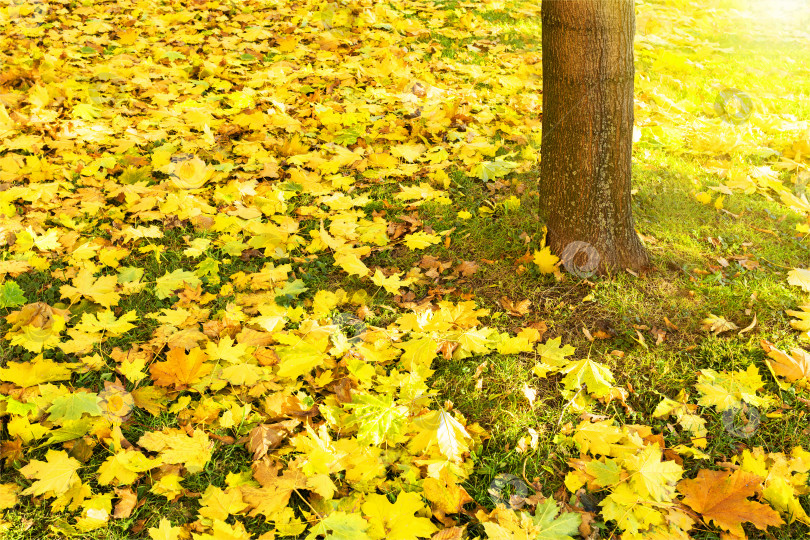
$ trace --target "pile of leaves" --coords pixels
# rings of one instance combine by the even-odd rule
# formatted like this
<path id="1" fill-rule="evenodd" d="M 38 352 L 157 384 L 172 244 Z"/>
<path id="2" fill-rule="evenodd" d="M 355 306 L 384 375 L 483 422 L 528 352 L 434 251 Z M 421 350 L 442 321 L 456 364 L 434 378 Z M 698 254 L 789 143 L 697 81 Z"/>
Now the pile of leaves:
<path id="1" fill-rule="evenodd" d="M 459 242 L 469 211 L 458 211 L 455 228 L 436 232 L 417 217 L 420 205 L 452 205 L 450 167 L 485 183 L 535 168 L 539 144 L 540 56 L 490 41 L 498 27 L 472 12 L 413 0 L 390 2 L 128 2 L 124 2 L 32 2 L 8 5 L 1 10 L 0 137 L 0 303 L 5 319 L 0 370 L 0 413 L 3 419 L 1 505 L 8 519 L 23 505 L 44 504 L 58 518 L 49 524 L 51 533 L 77 537 L 121 520 L 129 533 L 157 539 L 234 539 L 292 537 L 343 539 L 462 539 L 471 523 L 490 538 L 564 538 L 594 535 L 597 513 L 625 531 L 623 538 L 684 538 L 700 519 L 743 538 L 742 521 L 763 529 L 797 519 L 810 524 L 799 498 L 806 495 L 810 456 L 798 447 L 789 456 L 754 448 L 720 471 L 705 467 L 688 478 L 682 458 L 701 459 L 705 430 L 696 405 L 724 410 L 746 403 L 768 409 L 758 371 L 701 373 L 697 405 L 684 396 L 662 402 L 656 416 L 673 416 L 694 443 L 670 450 L 650 427 L 591 417 L 563 428 L 558 443 L 579 452 L 556 499 L 537 493 L 521 502 L 531 513 L 499 507 L 490 512 L 469 496 L 463 484 L 475 471 L 474 453 L 488 434 L 433 393 L 429 384 L 436 362 L 520 354 L 537 356 L 536 375 L 558 377 L 561 395 L 575 411 L 628 397 L 603 362 L 569 358 L 576 351 L 532 324 L 508 333 L 492 326 L 467 289 L 479 263 L 424 257 L 414 268 L 398 268 L 387 255 Z M 785 353 L 765 343 L 781 385 L 802 387 L 810 374 L 806 351 Z M 439 40 L 463 40 L 487 63 L 458 63 L 443 55 Z M 161 499 L 196 509 L 182 522 L 145 511 Z M 559 262 L 541 243 L 525 263 L 560 278 Z M 791 206 L 807 204 L 762 179 L 741 189 L 770 189 Z M 216 469 L 224 480 L 195 492 L 187 486 Z M 509 8 L 524 17 L 538 17 L 539 6 L 526 2 Z M 810 289 L 806 270 L 796 269 L 790 281 Z M 807 333 L 806 306 L 795 312 L 796 328 Z M 597 508 L 582 502 L 590 492 L 604 497 Z M 505 6 L 492 1 L 484 9 L 499 14 Z"/>

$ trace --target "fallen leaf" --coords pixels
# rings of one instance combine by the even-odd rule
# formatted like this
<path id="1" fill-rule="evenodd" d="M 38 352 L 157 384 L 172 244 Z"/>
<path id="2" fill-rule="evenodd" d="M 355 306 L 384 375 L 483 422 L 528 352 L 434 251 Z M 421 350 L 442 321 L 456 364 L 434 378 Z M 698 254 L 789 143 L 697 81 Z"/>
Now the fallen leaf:
<path id="1" fill-rule="evenodd" d="M 799 287 L 806 292 L 810 292 L 810 269 L 803 269 L 795 268 L 788 273 L 788 283 Z"/>
<path id="2" fill-rule="evenodd" d="M 506 310 L 508 314 L 517 317 L 521 317 L 525 315 L 529 312 L 529 307 L 531 304 L 531 300 L 525 299 L 516 303 L 510 300 L 506 297 L 502 296 L 499 301 L 500 305 Z"/>
<path id="3" fill-rule="evenodd" d="M 759 529 L 765 531 L 768 526 L 777 526 L 785 524 L 778 513 L 767 505 L 747 499 L 761 492 L 762 477 L 738 470 L 734 471 L 716 471 L 701 469 L 695 479 L 684 480 L 678 483 L 677 490 L 684 495 L 682 502 L 700 514 L 706 522 L 710 521 L 719 527 L 741 538 L 746 538 L 741 523 L 749 522 Z"/>
<path id="4" fill-rule="evenodd" d="M 722 317 L 710 313 L 709 316 L 701 321 L 702 329 L 707 332 L 712 332 L 715 336 L 728 331 L 735 330 L 739 327 L 734 323 Z"/>
<path id="5" fill-rule="evenodd" d="M 137 504 L 137 496 L 135 492 L 128 488 L 115 488 L 116 495 L 119 499 L 114 508 L 114 511 L 112 517 L 116 519 L 122 519 L 130 517 L 131 514 Z"/>
<path id="6" fill-rule="evenodd" d="M 761 345 L 770 359 L 766 361 L 773 372 L 777 375 L 783 377 L 789 382 L 796 383 L 800 386 L 806 387 L 810 386 L 810 353 L 798 348 L 792 348 L 789 355 L 777 348 L 771 343 L 765 340 L 761 340 Z"/>

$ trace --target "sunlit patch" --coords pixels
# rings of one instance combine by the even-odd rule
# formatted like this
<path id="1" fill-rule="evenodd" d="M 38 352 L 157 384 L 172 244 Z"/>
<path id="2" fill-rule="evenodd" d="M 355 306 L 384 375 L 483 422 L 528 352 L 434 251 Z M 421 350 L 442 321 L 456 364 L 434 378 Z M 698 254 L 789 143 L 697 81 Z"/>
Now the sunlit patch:
<path id="1" fill-rule="evenodd" d="M 810 2 L 807 0 L 750 0 L 748 9 L 755 14 L 758 19 L 763 20 L 776 21 L 788 25 L 792 25 L 806 22 L 810 16 Z"/>

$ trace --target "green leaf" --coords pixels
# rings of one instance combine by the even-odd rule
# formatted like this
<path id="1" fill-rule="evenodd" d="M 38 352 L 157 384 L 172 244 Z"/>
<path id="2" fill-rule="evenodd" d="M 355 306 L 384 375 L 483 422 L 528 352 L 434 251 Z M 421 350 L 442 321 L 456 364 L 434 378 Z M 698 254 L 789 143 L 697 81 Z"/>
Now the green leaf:
<path id="1" fill-rule="evenodd" d="M 562 337 L 556 337 L 558 338 L 548 340 L 545 344 L 541 344 L 537 346 L 537 352 L 540 356 L 541 360 L 550 365 L 559 368 L 563 366 L 569 361 L 564 357 L 569 356 L 575 352 L 575 348 L 567 343 L 564 347 L 560 347 Z"/>
<path id="2" fill-rule="evenodd" d="M 568 392 L 574 392 L 584 385 L 587 387 L 588 393 L 596 397 L 605 397 L 613 386 L 614 379 L 610 370 L 602 364 L 593 361 L 588 358 L 572 362 L 567 366 L 561 369 L 560 372 L 566 375 L 562 382 Z"/>
<path id="3" fill-rule="evenodd" d="M 183 53 L 176 51 L 170 50 L 172 51 L 165 51 L 161 59 L 169 59 L 170 61 L 186 59 L 186 57 Z"/>
<path id="4" fill-rule="evenodd" d="M 325 535 L 324 540 L 371 540 L 365 531 L 369 528 L 369 524 L 360 514 L 335 511 L 330 514 L 311 529 L 310 533 L 305 540 L 313 540 L 320 535 Z"/>
<path id="5" fill-rule="evenodd" d="M 48 420 L 62 422 L 80 419 L 85 412 L 91 416 L 98 416 L 102 414 L 97 394 L 85 392 L 77 392 L 55 398 L 47 412 L 51 413 Z"/>
<path id="6" fill-rule="evenodd" d="M 286 282 L 283 287 L 276 289 L 275 292 L 278 296 L 285 297 L 296 297 L 300 294 L 308 290 L 303 281 L 299 279 L 292 281 Z"/>
<path id="7" fill-rule="evenodd" d="M 621 469 L 616 461 L 612 459 L 608 459 L 604 462 L 595 460 L 588 462 L 585 468 L 587 473 L 595 477 L 595 483 L 601 487 L 606 487 L 618 484 L 621 480 Z"/>
<path id="8" fill-rule="evenodd" d="M 496 178 L 505 176 L 508 174 L 519 165 L 518 163 L 509 161 L 485 161 L 478 164 L 474 170 L 474 174 L 484 181 L 488 181 Z"/>
<path id="9" fill-rule="evenodd" d="M 534 540 L 573 540 L 572 536 L 579 533 L 578 528 L 581 522 L 581 518 L 579 514 L 566 512 L 557 517 L 558 511 L 557 505 L 553 499 L 549 498 L 542 503 L 538 504 L 533 519 L 535 525 L 542 528 Z"/>
<path id="10" fill-rule="evenodd" d="M 395 443 L 398 435 L 401 433 L 403 425 L 407 417 L 407 408 L 403 406 L 397 406 L 393 397 L 386 395 L 360 395 L 354 394 L 352 398 L 352 403 L 348 403 L 344 406 L 354 410 L 349 419 L 349 425 L 358 425 L 357 440 L 369 442 L 377 446 L 383 442 Z"/>
<path id="11" fill-rule="evenodd" d="M 135 282 L 141 279 L 144 275 L 144 271 L 142 268 L 134 267 L 121 267 L 117 276 L 117 281 L 122 284 L 127 283 Z"/>
<path id="12" fill-rule="evenodd" d="M 49 439 L 40 445 L 40 447 L 77 439 L 89 433 L 95 424 L 95 420 L 89 416 L 75 420 L 67 421 L 63 426 L 58 429 L 50 431 L 50 435 Z"/>
<path id="13" fill-rule="evenodd" d="M 12 280 L 6 280 L 0 287 L 0 308 L 18 307 L 26 303 L 27 299 L 22 290 L 16 282 Z"/>
<path id="14" fill-rule="evenodd" d="M 31 412 L 37 409 L 36 405 L 32 403 L 26 403 L 20 402 L 11 397 L 0 395 L 0 400 L 6 401 L 6 410 L 5 412 L 13 415 L 26 416 Z"/>
<path id="15" fill-rule="evenodd" d="M 352 145 L 356 143 L 358 138 L 362 136 L 363 134 L 358 127 L 352 127 L 348 128 L 345 128 L 337 133 L 335 137 L 334 142 L 341 145 Z"/>
<path id="16" fill-rule="evenodd" d="M 200 278 L 192 272 L 180 269 L 177 269 L 170 273 L 168 272 L 163 276 L 156 280 L 154 292 L 159 299 L 165 299 L 172 295 L 175 290 L 183 288 L 184 284 L 191 288 L 195 288 L 201 283 Z"/>
<path id="17" fill-rule="evenodd" d="M 119 177 L 117 182 L 127 185 L 132 185 L 141 182 L 148 182 L 151 178 L 151 169 L 147 167 L 127 167 Z"/>
<path id="18" fill-rule="evenodd" d="M 210 257 L 207 257 L 197 265 L 195 274 L 201 277 L 209 276 L 209 278 L 214 278 L 219 279 L 219 270 L 220 262 Z"/>

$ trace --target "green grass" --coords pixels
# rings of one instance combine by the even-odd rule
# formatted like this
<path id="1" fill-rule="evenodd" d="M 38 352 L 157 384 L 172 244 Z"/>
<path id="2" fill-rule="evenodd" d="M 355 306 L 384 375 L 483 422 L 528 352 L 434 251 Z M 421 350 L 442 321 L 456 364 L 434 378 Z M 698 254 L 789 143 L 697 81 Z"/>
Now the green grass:
<path id="1" fill-rule="evenodd" d="M 710 157 L 640 144 L 636 146 L 634 173 L 634 209 L 637 228 L 648 240 L 655 270 L 641 280 L 623 273 L 587 285 L 567 274 L 561 283 L 528 272 L 517 274 L 515 261 L 528 249 L 536 249 L 540 234 L 537 218 L 536 172 L 508 184 L 504 194 L 488 193 L 484 186 L 461 175 L 453 176 L 457 208 L 421 208 L 423 220 L 438 228 L 450 226 L 456 210 L 467 209 L 475 216 L 459 227 L 465 241 L 428 252 L 442 259 L 494 260 L 474 277 L 473 288 L 485 306 L 498 311 L 498 297 L 532 300 L 531 318 L 547 321 L 549 334 L 577 346 L 577 357 L 589 354 L 610 366 L 619 384 L 631 390 L 627 411 L 613 405 L 597 411 L 625 422 L 652 425 L 672 447 L 689 439 L 667 429 L 666 422 L 651 417 L 662 397 L 673 397 L 684 388 L 696 399 L 698 393 L 693 387 L 700 369 L 738 370 L 754 362 L 766 382 L 766 390 L 783 398 L 786 408 L 778 418 L 763 416 L 759 430 L 748 440 L 728 434 L 717 411 L 701 407 L 709 432 L 707 453 L 729 459 L 745 447 L 762 446 L 771 452 L 788 452 L 795 446 L 808 444 L 806 406 L 791 393 L 780 391 L 768 372 L 759 340 L 768 339 L 786 347 L 797 345 L 784 310 L 794 308 L 799 300 L 796 289 L 787 285 L 785 272 L 810 260 L 808 241 L 795 236 L 795 225 L 802 220 L 779 204 L 758 194 L 727 196 L 724 207 L 738 218 L 697 202 L 692 194 L 719 183 L 702 169 Z M 531 373 L 532 357 L 489 357 L 480 390 L 473 375 L 479 362 L 440 362 L 433 386 L 471 421 L 480 422 L 492 435 L 476 455 L 476 473 L 465 486 L 478 504 L 491 507 L 487 490 L 492 479 L 502 472 L 539 479 L 546 496 L 561 487 L 567 450 L 554 442 L 559 422 L 577 421 L 556 390 L 554 380 L 539 380 Z M 643 53 L 638 66 L 677 101 L 685 99 L 697 104 L 715 99 L 709 84 L 718 80 L 748 92 L 766 112 L 800 118 L 809 116 L 807 95 L 810 77 L 790 67 L 807 55 L 793 43 L 740 42 L 737 36 L 709 33 L 699 36 L 715 45 L 711 57 L 698 59 L 712 66 L 711 81 L 704 71 L 689 73 L 689 85 L 672 86 L 677 80 L 665 73 L 655 73 Z M 700 321 L 710 313 L 724 316 L 745 328 L 756 313 L 758 325 L 743 336 L 712 337 L 701 330 Z M 483 216 L 475 211 L 483 204 L 515 193 L 517 184 L 526 187 L 518 211 Z M 514 449 L 530 427 L 539 431 L 538 448 L 521 454 Z M 588 342 L 581 328 L 592 332 L 606 321 L 617 334 L 610 339 Z M 793 539 L 810 533 L 809 527 L 796 523 L 773 532 L 776 538 Z M 659 346 L 648 329 L 640 329 L 648 347 L 638 344 L 636 328 L 663 328 L 668 334 Z M 479 14 L 491 22 L 502 23 L 516 33 L 515 22 L 497 12 Z M 532 408 L 519 389 L 524 382 L 538 390 L 538 400 Z M 491 323 L 519 328 L 524 321 L 492 317 Z M 719 538 L 715 532 L 695 530 L 694 538 Z M 745 65 L 768 65 L 753 78 Z M 750 270 L 738 262 L 746 258 L 759 264 Z M 532 242 L 525 246 L 519 236 L 522 231 L 532 236 Z M 783 96 L 773 96 L 773 88 L 789 88 Z M 625 353 L 622 359 L 607 354 L 615 348 Z M 687 461 L 687 471 L 696 469 L 701 463 Z M 667 329 L 664 318 L 678 326 L 678 330 Z M 695 57 L 689 50 L 680 47 L 679 54 Z M 804 497 L 804 508 L 810 510 L 810 502 Z M 749 529 L 750 538 L 760 533 Z"/>

